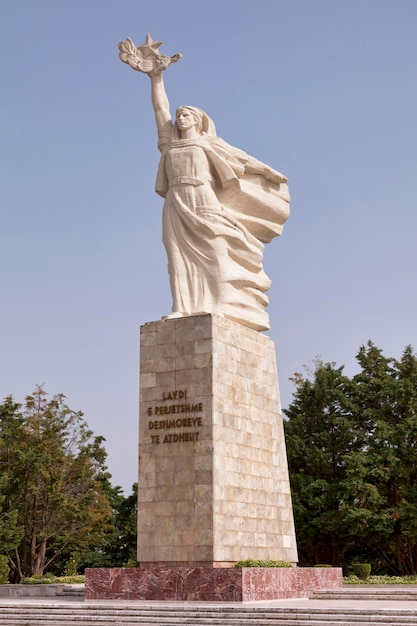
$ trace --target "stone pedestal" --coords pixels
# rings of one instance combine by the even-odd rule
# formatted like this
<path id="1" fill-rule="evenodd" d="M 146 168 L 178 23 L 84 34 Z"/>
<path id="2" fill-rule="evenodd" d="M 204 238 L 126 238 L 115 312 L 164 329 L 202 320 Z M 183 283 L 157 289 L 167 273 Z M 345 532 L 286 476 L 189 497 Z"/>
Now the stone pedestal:
<path id="1" fill-rule="evenodd" d="M 138 493 L 138 559 L 140 567 L 185 566 L 227 567 L 242 559 L 271 559 L 298 562 L 277 376 L 274 345 L 270 338 L 219 316 L 209 314 L 149 323 L 141 327 L 139 484 Z"/>
<path id="2" fill-rule="evenodd" d="M 88 600 L 252 601 L 308 597 L 314 590 L 341 586 L 343 572 L 338 568 L 231 568 L 236 561 L 245 559 L 282 560 L 296 565 L 297 553 L 273 341 L 266 336 L 218 316 L 202 315 L 149 323 L 141 328 L 140 424 L 138 510 L 138 568 L 86 569 L 85 599 Z"/>

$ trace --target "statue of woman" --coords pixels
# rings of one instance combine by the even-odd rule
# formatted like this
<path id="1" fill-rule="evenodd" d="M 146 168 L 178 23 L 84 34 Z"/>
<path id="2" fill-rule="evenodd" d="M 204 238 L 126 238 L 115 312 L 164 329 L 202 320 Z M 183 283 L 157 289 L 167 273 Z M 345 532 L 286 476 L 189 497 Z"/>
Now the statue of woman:
<path id="1" fill-rule="evenodd" d="M 286 177 L 217 137 L 213 121 L 200 109 L 190 106 L 183 106 L 176 110 L 175 120 L 171 119 L 169 103 L 164 86 L 162 73 L 175 57 L 164 63 L 156 53 L 157 62 L 148 71 L 135 67 L 147 73 L 151 80 L 152 101 L 158 133 L 158 145 L 161 155 L 155 189 L 165 200 L 163 210 L 163 242 L 167 252 L 169 277 L 173 300 L 172 313 L 165 318 L 180 317 L 206 313 L 219 314 L 255 330 L 268 330 L 269 320 L 265 308 L 269 302 L 266 293 L 270 286 L 270 280 L 264 271 L 262 263 L 265 243 L 281 233 L 283 224 L 289 216 L 289 197 Z M 147 43 L 137 49 L 143 51 L 147 45 L 156 50 L 161 42 L 153 42 L 148 35 Z"/>

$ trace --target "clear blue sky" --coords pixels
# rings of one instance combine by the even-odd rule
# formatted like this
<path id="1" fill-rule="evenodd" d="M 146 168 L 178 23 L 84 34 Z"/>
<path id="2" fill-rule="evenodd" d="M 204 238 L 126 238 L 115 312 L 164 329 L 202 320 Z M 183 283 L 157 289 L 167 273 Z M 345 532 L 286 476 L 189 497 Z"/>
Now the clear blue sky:
<path id="1" fill-rule="evenodd" d="M 283 407 L 290 403 L 293 387 L 287 378 L 316 357 L 346 365 L 346 374 L 355 374 L 357 349 L 370 338 L 389 356 L 399 357 L 408 343 L 417 348 L 417 161 L 416 0 L 158 0 L 0 0 L 0 311 L 0 399 L 11 393 L 19 402 L 40 383 L 52 395 L 63 391 L 71 408 L 82 411 L 93 432 L 105 436 L 113 482 L 129 492 L 137 473 L 139 326 L 170 312 L 171 303 L 161 231 L 162 200 L 153 192 L 158 155 L 148 78 L 119 62 L 117 43 L 129 36 L 140 45 L 148 33 L 164 42 L 161 53 L 183 53 L 183 59 L 166 72 L 166 84 L 173 109 L 182 104 L 199 105 L 215 120 L 219 136 L 289 176 L 293 211 L 282 236 L 268 246 L 264 265 L 272 280 L 270 300 L 271 337 L 276 344 Z"/>

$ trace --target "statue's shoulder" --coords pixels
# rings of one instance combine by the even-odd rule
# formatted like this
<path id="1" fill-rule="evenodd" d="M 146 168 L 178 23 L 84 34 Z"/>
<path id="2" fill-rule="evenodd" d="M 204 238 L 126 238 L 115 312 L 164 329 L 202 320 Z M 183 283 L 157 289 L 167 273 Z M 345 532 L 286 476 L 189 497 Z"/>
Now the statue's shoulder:
<path id="1" fill-rule="evenodd" d="M 216 148 L 216 147 L 226 149 L 233 150 L 233 146 L 230 145 L 224 140 L 220 137 L 216 135 L 214 136 L 207 136 L 204 138 L 205 140 L 211 147 Z"/>
<path id="2" fill-rule="evenodd" d="M 217 153 L 227 160 L 236 160 L 244 162 L 247 160 L 247 154 L 242 150 L 228 143 L 220 137 L 216 136 L 211 137 L 207 137 L 207 142 L 211 149 L 215 150 Z"/>
<path id="3" fill-rule="evenodd" d="M 169 120 L 162 126 L 158 130 L 158 148 L 163 154 L 167 150 L 172 140 L 173 123 Z"/>

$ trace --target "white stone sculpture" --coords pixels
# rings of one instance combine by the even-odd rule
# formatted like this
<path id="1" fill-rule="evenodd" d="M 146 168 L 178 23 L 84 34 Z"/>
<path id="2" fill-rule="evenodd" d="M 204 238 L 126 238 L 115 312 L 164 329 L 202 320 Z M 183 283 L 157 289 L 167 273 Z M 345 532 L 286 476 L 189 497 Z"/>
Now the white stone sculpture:
<path id="1" fill-rule="evenodd" d="M 158 49 L 162 42 L 154 42 L 148 34 L 145 43 L 137 48 L 130 39 L 119 44 L 120 58 L 136 70 L 148 74 L 151 80 L 152 101 L 158 133 L 158 147 L 162 154 L 157 175 L 156 190 L 165 200 L 163 210 L 163 241 L 167 252 L 170 283 L 173 300 L 172 313 L 165 318 L 189 316 L 204 313 L 219 314 L 250 328 L 261 331 L 269 329 L 269 319 L 265 309 L 268 304 L 266 293 L 271 283 L 262 266 L 264 245 L 282 232 L 283 225 L 289 216 L 289 195 L 286 177 L 273 169 L 217 137 L 213 121 L 200 109 L 189 105 L 178 108 L 173 122 L 171 118 L 169 103 L 164 87 L 162 73 L 170 64 L 181 58 L 180 54 L 170 57 L 159 54 Z"/>

